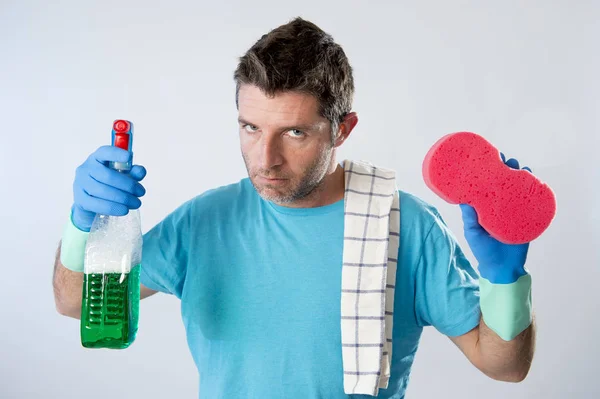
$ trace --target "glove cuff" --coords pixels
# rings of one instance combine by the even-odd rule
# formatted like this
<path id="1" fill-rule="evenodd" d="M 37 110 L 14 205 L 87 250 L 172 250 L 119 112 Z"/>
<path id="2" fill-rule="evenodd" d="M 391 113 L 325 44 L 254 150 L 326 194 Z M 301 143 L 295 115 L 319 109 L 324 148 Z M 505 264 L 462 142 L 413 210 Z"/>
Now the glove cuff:
<path id="1" fill-rule="evenodd" d="M 62 237 L 60 258 L 62 265 L 71 270 L 77 272 L 84 272 L 84 267 L 85 249 L 89 233 L 78 229 L 73 223 L 71 216 L 65 226 Z"/>
<path id="2" fill-rule="evenodd" d="M 486 325 L 505 341 L 509 341 L 513 339 L 531 325 L 532 321 L 532 305 L 531 290 L 532 280 L 530 274 L 525 274 L 512 283 L 508 284 L 495 284 L 482 277 L 480 279 L 480 306 L 483 318 Z"/>

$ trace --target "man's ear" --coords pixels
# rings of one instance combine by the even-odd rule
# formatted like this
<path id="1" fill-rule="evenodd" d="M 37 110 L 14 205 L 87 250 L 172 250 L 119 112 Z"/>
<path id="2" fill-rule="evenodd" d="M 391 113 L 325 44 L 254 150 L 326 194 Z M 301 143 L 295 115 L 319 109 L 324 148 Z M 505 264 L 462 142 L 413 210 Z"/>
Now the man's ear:
<path id="1" fill-rule="evenodd" d="M 334 146 L 338 147 L 345 142 L 354 128 L 358 122 L 358 117 L 356 112 L 351 112 L 345 116 L 342 122 L 340 123 L 338 133 L 335 140 Z"/>

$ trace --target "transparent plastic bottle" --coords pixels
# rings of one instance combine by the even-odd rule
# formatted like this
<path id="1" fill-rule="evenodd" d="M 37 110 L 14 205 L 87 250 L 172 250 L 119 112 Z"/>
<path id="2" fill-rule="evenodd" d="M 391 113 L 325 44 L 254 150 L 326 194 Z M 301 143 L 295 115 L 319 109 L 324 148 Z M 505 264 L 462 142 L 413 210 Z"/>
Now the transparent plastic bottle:
<path id="1" fill-rule="evenodd" d="M 81 331 L 81 344 L 87 348 L 123 349 L 130 346 L 136 338 L 139 318 L 140 284 L 139 280 L 142 250 L 142 239 L 140 210 L 131 210 L 124 216 L 97 215 L 91 227 L 86 246 L 84 264 L 84 276 L 82 298 Z M 133 127 L 130 121 L 118 120 L 113 123 L 113 144 L 131 151 Z M 122 173 L 128 173 L 131 168 L 131 162 L 125 164 L 121 163 L 110 163 L 110 167 Z"/>

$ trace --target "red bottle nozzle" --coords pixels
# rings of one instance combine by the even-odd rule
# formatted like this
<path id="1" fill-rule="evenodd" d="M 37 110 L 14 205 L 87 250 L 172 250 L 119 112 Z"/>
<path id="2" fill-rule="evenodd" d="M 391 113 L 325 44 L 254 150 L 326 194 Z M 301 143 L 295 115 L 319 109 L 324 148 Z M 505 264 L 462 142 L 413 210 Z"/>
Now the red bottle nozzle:
<path id="1" fill-rule="evenodd" d="M 130 129 L 130 125 L 128 121 L 124 120 L 116 120 L 114 123 L 113 128 L 115 131 L 115 133 L 127 133 Z"/>
<path id="2" fill-rule="evenodd" d="M 129 151 L 129 141 L 130 123 L 125 120 L 116 120 L 113 125 L 113 129 L 115 133 L 114 141 L 114 145 L 125 150 Z"/>

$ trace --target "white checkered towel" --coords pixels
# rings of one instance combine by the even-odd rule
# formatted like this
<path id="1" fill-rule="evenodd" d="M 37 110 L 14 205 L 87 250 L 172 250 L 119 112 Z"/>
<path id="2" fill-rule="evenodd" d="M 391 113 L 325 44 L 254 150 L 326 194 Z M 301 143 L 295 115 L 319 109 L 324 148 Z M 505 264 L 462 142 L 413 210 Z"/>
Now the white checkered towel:
<path id="1" fill-rule="evenodd" d="M 387 388 L 390 375 L 392 348 L 392 335 L 395 283 L 399 243 L 400 215 L 398 190 L 396 188 L 394 171 L 376 167 L 368 163 L 344 160 L 343 165 L 345 172 L 345 203 L 341 309 L 341 331 L 344 379 L 344 390 L 346 394 L 363 394 L 377 396 L 379 388 Z"/>

